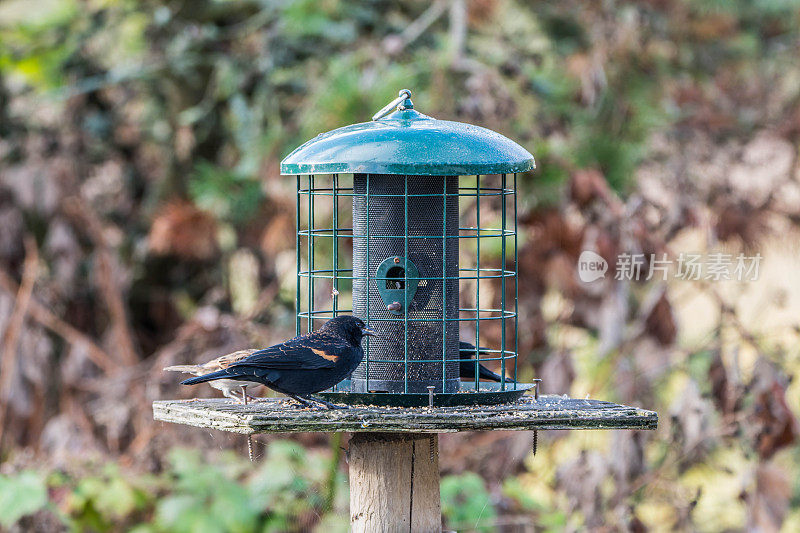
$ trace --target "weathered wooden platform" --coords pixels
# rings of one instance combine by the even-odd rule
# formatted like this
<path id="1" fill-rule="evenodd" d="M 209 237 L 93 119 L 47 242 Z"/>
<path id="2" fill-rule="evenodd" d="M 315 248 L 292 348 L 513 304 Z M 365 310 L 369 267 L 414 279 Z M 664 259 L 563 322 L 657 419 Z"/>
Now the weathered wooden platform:
<path id="1" fill-rule="evenodd" d="M 273 432 L 382 432 L 435 433 L 488 430 L 579 429 L 656 429 L 658 418 L 656 412 L 604 401 L 575 399 L 562 396 L 540 396 L 538 400 L 530 396 L 525 396 L 515 403 L 495 406 L 410 408 L 355 406 L 348 409 L 330 410 L 311 408 L 299 408 L 293 400 L 278 398 L 266 398 L 243 405 L 228 399 L 218 399 L 159 401 L 153 403 L 154 416 L 156 420 L 245 434 Z"/>

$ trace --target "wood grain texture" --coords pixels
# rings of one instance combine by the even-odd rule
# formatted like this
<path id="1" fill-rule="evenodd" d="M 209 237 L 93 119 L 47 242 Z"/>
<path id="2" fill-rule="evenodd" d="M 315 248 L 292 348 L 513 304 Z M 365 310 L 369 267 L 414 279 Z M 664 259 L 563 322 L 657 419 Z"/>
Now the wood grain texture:
<path id="1" fill-rule="evenodd" d="M 421 434 L 381 433 L 358 433 L 350 440 L 350 458 L 349 465 L 351 530 L 356 533 L 363 532 L 441 532 L 441 515 L 439 485 L 438 437 Z M 430 446 L 432 438 L 434 447 L 432 458 Z"/>
<path id="2" fill-rule="evenodd" d="M 538 400 L 526 395 L 515 403 L 495 406 L 416 408 L 403 408 L 360 406 L 338 410 L 328 410 L 312 408 L 298 408 L 292 400 L 280 398 L 264 398 L 244 406 L 228 399 L 178 400 L 157 401 L 153 403 L 154 416 L 156 420 L 245 434 L 275 432 L 387 432 L 432 433 L 485 430 L 582 429 L 657 429 L 658 416 L 656 412 L 597 400 L 582 400 L 559 396 L 541 396 Z"/>

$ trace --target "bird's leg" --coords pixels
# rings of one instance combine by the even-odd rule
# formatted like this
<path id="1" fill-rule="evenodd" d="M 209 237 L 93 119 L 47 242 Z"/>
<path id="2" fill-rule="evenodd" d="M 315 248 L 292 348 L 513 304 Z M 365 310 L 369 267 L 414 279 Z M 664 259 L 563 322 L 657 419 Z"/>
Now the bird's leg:
<path id="1" fill-rule="evenodd" d="M 285 394 L 289 397 L 301 404 L 301 407 L 312 407 L 315 405 L 310 401 L 302 396 L 290 394 Z"/>
<path id="2" fill-rule="evenodd" d="M 240 388 L 241 386 L 242 401 L 245 406 L 246 404 L 247 406 L 249 397 L 246 392 L 247 386 L 248 385 L 241 385 Z"/>
<path id="3" fill-rule="evenodd" d="M 309 395 L 307 398 L 312 401 L 323 405 L 328 409 L 346 409 L 350 407 L 344 406 L 335 404 L 322 399 L 314 397 Z"/>
<path id="4" fill-rule="evenodd" d="M 314 407 L 318 404 L 324 405 L 323 406 L 328 409 L 342 409 L 348 407 L 337 405 L 315 397 L 308 395 L 296 395 L 286 394 L 290 397 L 294 399 L 300 403 L 305 407 Z"/>

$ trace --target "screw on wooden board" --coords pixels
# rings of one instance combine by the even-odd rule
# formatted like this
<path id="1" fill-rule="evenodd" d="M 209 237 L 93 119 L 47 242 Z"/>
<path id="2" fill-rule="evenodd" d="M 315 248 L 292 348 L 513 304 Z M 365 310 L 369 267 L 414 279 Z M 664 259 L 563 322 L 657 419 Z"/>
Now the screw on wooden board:
<path id="1" fill-rule="evenodd" d="M 431 410 L 434 406 L 434 386 L 427 386 L 429 407 Z M 435 444 L 433 434 L 429 438 L 429 454 L 431 462 L 435 461 L 434 460 L 434 452 Z"/>
<path id="2" fill-rule="evenodd" d="M 536 454 L 538 446 L 538 430 L 534 430 L 533 435 L 533 452 L 534 458 Z M 539 385 L 541 381 L 539 378 L 534 381 L 534 399 L 537 400 L 539 399 Z"/>
<path id="3" fill-rule="evenodd" d="M 254 462 L 253 448 L 252 439 L 252 435 L 248 434 L 247 437 L 248 456 L 251 462 Z M 246 392 L 247 385 L 242 385 L 241 388 L 242 389 L 243 403 L 248 406 L 248 396 Z"/>

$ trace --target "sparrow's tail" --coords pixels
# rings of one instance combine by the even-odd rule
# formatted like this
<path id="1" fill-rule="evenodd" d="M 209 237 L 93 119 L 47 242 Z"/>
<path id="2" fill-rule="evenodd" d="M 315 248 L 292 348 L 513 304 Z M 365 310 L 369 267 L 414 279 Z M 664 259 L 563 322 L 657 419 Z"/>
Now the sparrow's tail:
<path id="1" fill-rule="evenodd" d="M 176 365 L 163 368 L 164 371 L 174 371 L 188 373 L 201 373 L 203 369 L 201 365 Z"/>
<path id="2" fill-rule="evenodd" d="M 199 376 L 185 380 L 180 384 L 187 385 L 192 385 L 214 380 L 218 379 L 229 378 L 231 377 L 231 374 L 225 370 L 221 370 L 204 375 Z"/>

